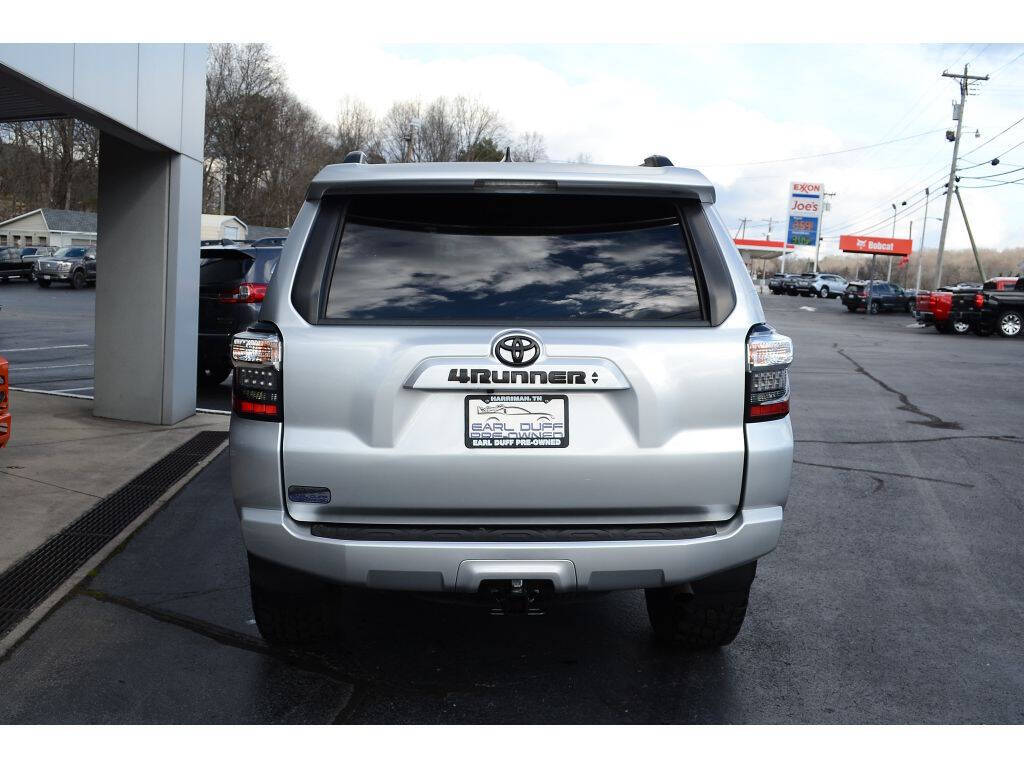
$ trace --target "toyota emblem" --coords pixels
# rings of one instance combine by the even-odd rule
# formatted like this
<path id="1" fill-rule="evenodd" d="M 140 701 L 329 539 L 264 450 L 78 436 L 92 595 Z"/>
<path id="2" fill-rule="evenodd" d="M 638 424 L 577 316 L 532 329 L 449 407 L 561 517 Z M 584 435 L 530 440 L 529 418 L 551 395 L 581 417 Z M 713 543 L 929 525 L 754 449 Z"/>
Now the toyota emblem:
<path id="1" fill-rule="evenodd" d="M 510 334 L 499 338 L 494 345 L 494 355 L 503 364 L 514 367 L 524 367 L 533 364 L 540 357 L 540 346 L 537 341 L 527 336 Z"/>

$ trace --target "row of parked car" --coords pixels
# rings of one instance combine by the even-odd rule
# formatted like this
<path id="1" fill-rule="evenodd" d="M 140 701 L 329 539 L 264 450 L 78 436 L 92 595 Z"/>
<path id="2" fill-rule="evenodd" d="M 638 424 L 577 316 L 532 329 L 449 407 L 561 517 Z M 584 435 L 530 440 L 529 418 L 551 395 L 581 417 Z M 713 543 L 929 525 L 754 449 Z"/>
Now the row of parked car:
<path id="1" fill-rule="evenodd" d="M 962 334 L 973 333 L 980 336 L 987 336 L 996 333 L 1004 337 L 1012 338 L 1021 336 L 1024 329 L 1024 277 L 994 277 L 983 284 L 961 284 L 918 294 L 915 304 L 915 315 L 924 325 L 933 326 L 940 334 Z"/>
<path id="2" fill-rule="evenodd" d="M 873 313 L 898 311 L 909 312 L 913 309 L 916 292 L 904 289 L 895 283 L 875 281 L 848 281 L 840 275 L 829 273 L 806 272 L 798 274 L 776 274 L 769 279 L 768 288 L 774 294 L 800 295 L 808 297 L 839 298 L 849 312 L 855 312 L 862 309 Z"/>
<path id="3" fill-rule="evenodd" d="M 88 285 L 94 285 L 96 280 L 96 248 L 89 246 L 74 246 L 59 248 L 44 246 L 25 246 L 0 248 L 0 281 L 5 283 L 15 278 L 34 281 L 42 288 L 49 288 L 53 283 L 60 282 L 65 283 L 76 289 L 84 288 Z"/>
<path id="4" fill-rule="evenodd" d="M 823 298 L 839 297 L 849 312 L 865 311 L 874 314 L 882 312 L 910 312 L 925 326 L 931 326 L 942 334 L 975 334 L 985 336 L 995 333 L 1005 337 L 1015 337 L 1024 334 L 1024 277 L 995 277 L 983 283 L 960 283 L 932 291 L 906 289 L 894 283 L 878 281 L 848 281 L 835 274 L 806 272 L 799 274 L 775 274 L 767 283 L 772 294 L 815 296 Z"/>

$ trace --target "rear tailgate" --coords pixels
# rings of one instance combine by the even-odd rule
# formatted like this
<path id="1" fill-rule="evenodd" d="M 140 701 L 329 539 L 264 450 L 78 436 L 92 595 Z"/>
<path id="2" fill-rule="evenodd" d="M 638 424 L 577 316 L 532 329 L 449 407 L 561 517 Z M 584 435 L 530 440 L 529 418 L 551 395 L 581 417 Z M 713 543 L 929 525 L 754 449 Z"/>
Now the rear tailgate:
<path id="1" fill-rule="evenodd" d="M 350 205 L 321 322 L 288 330 L 283 347 L 283 465 L 285 485 L 329 488 L 329 503 L 288 502 L 290 516 L 305 521 L 404 523 L 660 522 L 730 518 L 741 500 L 745 446 L 743 420 L 745 327 L 710 327 L 700 269 L 691 257 L 694 243 L 671 203 L 592 199 L 520 203 L 514 198 L 437 203 L 436 197 L 386 205 L 377 200 Z M 506 337 L 519 337 L 537 359 L 516 361 L 496 345 Z M 511 442 L 495 442 L 485 425 L 497 418 L 512 432 Z M 522 437 L 553 435 L 558 439 L 534 441 Z"/>

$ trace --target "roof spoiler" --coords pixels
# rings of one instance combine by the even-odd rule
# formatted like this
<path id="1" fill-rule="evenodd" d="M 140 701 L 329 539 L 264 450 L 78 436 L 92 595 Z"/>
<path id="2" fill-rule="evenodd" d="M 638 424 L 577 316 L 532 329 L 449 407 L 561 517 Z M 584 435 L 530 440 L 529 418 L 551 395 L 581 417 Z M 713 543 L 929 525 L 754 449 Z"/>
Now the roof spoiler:
<path id="1" fill-rule="evenodd" d="M 665 156 L 654 154 L 656 155 L 651 155 L 644 159 L 642 166 L 647 167 L 659 167 L 674 166 L 671 160 Z"/>

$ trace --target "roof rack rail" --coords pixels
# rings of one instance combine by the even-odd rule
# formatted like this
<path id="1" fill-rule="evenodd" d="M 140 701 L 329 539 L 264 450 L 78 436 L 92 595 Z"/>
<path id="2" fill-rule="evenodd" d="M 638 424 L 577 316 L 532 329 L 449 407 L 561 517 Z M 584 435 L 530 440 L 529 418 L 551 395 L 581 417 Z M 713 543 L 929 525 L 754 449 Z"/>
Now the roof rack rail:
<path id="1" fill-rule="evenodd" d="M 665 156 L 654 154 L 656 155 L 651 155 L 644 159 L 643 166 L 648 167 L 659 167 L 674 166 L 671 160 Z"/>
<path id="2" fill-rule="evenodd" d="M 367 164 L 370 162 L 369 155 L 365 152 L 359 150 L 355 150 L 348 153 L 342 162 L 345 163 L 354 163 Z"/>

